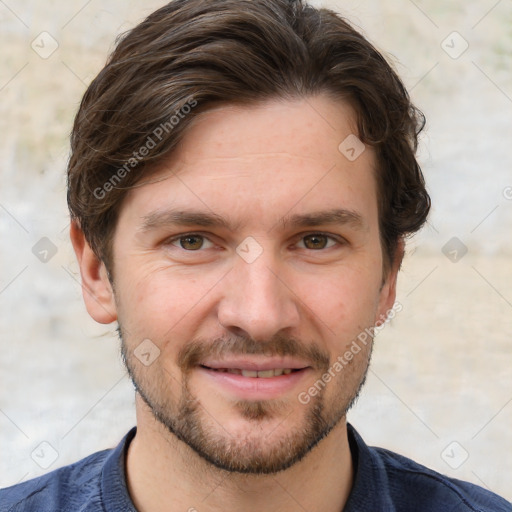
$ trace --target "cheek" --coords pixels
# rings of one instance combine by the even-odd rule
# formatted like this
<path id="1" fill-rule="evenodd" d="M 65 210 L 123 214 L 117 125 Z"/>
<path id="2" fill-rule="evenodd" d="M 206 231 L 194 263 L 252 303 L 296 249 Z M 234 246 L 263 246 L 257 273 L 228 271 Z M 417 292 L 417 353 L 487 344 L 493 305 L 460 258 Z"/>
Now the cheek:
<path id="1" fill-rule="evenodd" d="M 373 325 L 376 312 L 378 308 L 381 275 L 379 271 L 372 274 L 362 268 L 352 267 L 350 268 L 340 269 L 336 272 L 330 271 L 325 279 L 303 280 L 300 286 L 301 291 L 299 295 L 304 305 L 303 311 L 307 314 L 311 314 L 312 321 L 323 331 L 326 340 L 330 340 L 328 349 L 332 350 L 334 344 L 339 351 L 366 328 Z"/>
<path id="2" fill-rule="evenodd" d="M 117 286 L 116 294 L 118 302 L 119 320 L 125 329 L 138 338 L 148 338 L 155 342 L 162 349 L 169 340 L 177 340 L 193 336 L 194 330 L 199 324 L 198 316 L 205 316 L 212 290 L 222 277 L 217 275 L 200 274 L 197 270 L 186 269 L 181 271 L 173 268 L 166 264 L 145 264 L 135 265 L 130 271 L 125 268 L 127 278 Z"/>

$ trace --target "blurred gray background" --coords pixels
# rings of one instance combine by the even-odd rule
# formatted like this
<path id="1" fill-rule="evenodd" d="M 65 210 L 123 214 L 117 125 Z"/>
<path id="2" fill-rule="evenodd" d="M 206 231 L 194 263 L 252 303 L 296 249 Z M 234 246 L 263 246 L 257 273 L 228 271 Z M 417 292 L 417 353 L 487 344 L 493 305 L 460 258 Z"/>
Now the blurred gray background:
<path id="1" fill-rule="evenodd" d="M 400 281 L 398 299 L 404 308 L 377 338 L 372 367 L 364 393 L 348 417 L 368 443 L 392 449 L 448 475 L 475 482 L 512 500 L 512 195 L 512 3 L 508 1 L 374 0 L 312 2 L 344 13 L 392 61 L 429 121 L 418 153 L 434 205 L 429 225 L 410 242 Z M 121 364 L 114 326 L 98 326 L 89 318 L 82 303 L 80 281 L 68 237 L 68 216 L 65 198 L 65 169 L 68 152 L 68 135 L 79 102 L 87 86 L 101 68 L 117 34 L 129 28 L 165 2 L 160 1 L 92 0 L 0 0 L 0 173 L 0 304 L 1 310 L 0 487 L 15 484 L 115 444 L 135 422 L 133 390 Z"/>

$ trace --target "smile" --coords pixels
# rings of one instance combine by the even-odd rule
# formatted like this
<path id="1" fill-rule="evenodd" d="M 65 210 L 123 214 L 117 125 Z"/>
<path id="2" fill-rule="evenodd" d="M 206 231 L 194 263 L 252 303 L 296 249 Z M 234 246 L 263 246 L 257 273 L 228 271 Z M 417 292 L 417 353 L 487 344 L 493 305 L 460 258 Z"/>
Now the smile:
<path id="1" fill-rule="evenodd" d="M 311 377 L 313 370 L 305 361 L 289 358 L 240 357 L 219 361 L 204 361 L 196 367 L 197 371 L 196 375 L 208 386 L 214 386 L 222 394 L 236 400 L 267 400 L 281 398 L 287 395 L 294 394 L 305 388 L 307 382 Z"/>
<path id="2" fill-rule="evenodd" d="M 203 368 L 219 372 L 228 373 L 238 375 L 245 377 L 254 378 L 268 378 L 275 377 L 283 375 L 288 375 L 293 372 L 298 371 L 300 369 L 284 368 L 278 368 L 262 370 L 243 369 L 237 368 L 208 368 L 207 366 L 203 366 Z"/>

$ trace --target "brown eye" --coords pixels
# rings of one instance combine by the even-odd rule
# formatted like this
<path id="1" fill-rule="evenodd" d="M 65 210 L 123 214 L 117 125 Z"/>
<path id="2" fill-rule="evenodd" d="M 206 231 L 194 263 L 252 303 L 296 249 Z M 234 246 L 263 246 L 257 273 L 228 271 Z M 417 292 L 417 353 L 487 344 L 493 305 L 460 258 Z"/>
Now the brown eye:
<path id="1" fill-rule="evenodd" d="M 311 234 L 303 237 L 304 245 L 307 249 L 322 249 L 326 248 L 330 237 L 322 234 Z"/>
<path id="2" fill-rule="evenodd" d="M 189 233 L 180 235 L 166 241 L 166 245 L 174 246 L 178 249 L 182 249 L 189 252 L 202 252 L 206 249 L 212 249 L 215 245 L 208 237 L 201 234 L 195 233 Z"/>
<path id="3" fill-rule="evenodd" d="M 183 249 L 192 251 L 197 250 L 202 248 L 204 241 L 204 237 L 197 235 L 188 235 L 178 238 L 180 245 Z"/>

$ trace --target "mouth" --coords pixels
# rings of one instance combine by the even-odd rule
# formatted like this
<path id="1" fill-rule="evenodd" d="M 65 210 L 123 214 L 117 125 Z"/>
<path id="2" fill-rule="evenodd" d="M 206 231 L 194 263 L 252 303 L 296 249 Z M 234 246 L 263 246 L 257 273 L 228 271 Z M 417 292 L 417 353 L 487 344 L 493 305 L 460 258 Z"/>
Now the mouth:
<path id="1" fill-rule="evenodd" d="M 205 365 L 201 365 L 201 367 L 207 370 L 232 374 L 237 375 L 241 375 L 242 377 L 257 378 L 268 378 L 291 374 L 291 373 L 300 371 L 303 369 L 293 368 L 273 368 L 264 370 L 260 370 L 237 368 L 211 368 Z"/>
<path id="2" fill-rule="evenodd" d="M 264 400 L 282 397 L 303 388 L 313 370 L 312 366 L 296 359 L 288 358 L 274 358 L 244 357 L 230 360 L 216 361 L 204 361 L 195 368 L 199 370 L 198 374 L 210 384 L 218 388 L 221 393 L 225 393 L 232 398 L 254 400 Z"/>

